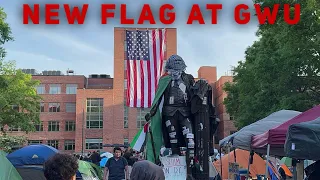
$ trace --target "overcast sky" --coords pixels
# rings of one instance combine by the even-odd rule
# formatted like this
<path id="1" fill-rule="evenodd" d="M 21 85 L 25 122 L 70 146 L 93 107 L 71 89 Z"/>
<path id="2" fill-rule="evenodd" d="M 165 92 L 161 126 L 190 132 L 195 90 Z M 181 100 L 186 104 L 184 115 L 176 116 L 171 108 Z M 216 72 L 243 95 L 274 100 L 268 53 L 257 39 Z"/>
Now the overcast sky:
<path id="1" fill-rule="evenodd" d="M 128 16 L 137 18 L 144 3 L 149 3 L 152 1 L 142 0 L 131 1 L 127 0 L 111 0 L 107 1 L 99 0 L 93 0 L 89 1 L 83 0 L 34 0 L 12 1 L 2 0 L 0 6 L 3 7 L 8 16 L 7 22 L 10 23 L 15 41 L 5 44 L 8 54 L 6 60 L 15 60 L 18 68 L 31 68 L 39 71 L 46 70 L 60 70 L 65 72 L 68 68 L 74 70 L 76 74 L 109 74 L 113 77 L 113 60 L 114 44 L 113 37 L 114 27 L 121 27 L 118 17 L 109 21 L 110 24 L 104 25 L 100 25 L 100 5 L 103 3 L 110 3 L 114 2 L 127 4 Z M 158 8 L 165 3 L 175 4 L 176 20 L 174 24 L 170 26 L 164 26 L 160 24 L 156 26 L 150 26 L 144 25 L 144 27 L 173 27 L 177 28 L 178 36 L 178 54 L 184 58 L 188 67 L 187 71 L 197 77 L 197 71 L 200 66 L 217 66 L 218 77 L 225 74 L 233 66 L 237 65 L 237 62 L 244 59 L 244 51 L 249 46 L 258 38 L 254 35 L 257 29 L 257 23 L 256 19 L 252 14 L 252 22 L 248 25 L 237 25 L 234 21 L 234 8 L 237 4 L 242 3 L 248 4 L 253 12 L 253 8 L 252 0 L 229 0 L 225 1 L 221 0 L 212 1 L 208 0 L 200 0 L 196 1 L 188 0 L 179 0 L 173 1 L 161 0 L 153 0 L 151 4 L 155 14 L 158 14 Z M 67 25 L 63 11 L 60 12 L 61 25 L 22 25 L 22 4 L 27 3 L 31 4 L 38 3 L 70 3 L 74 5 L 79 5 L 90 2 L 86 21 L 84 25 Z M 207 25 L 186 25 L 189 12 L 193 3 L 199 3 L 205 12 L 205 3 L 223 3 L 223 8 L 218 15 L 218 25 L 210 25 L 210 10 L 205 13 L 206 19 Z M 118 9 L 115 16 L 119 16 L 120 12 Z M 142 27 L 137 25 L 132 26 L 133 27 Z"/>

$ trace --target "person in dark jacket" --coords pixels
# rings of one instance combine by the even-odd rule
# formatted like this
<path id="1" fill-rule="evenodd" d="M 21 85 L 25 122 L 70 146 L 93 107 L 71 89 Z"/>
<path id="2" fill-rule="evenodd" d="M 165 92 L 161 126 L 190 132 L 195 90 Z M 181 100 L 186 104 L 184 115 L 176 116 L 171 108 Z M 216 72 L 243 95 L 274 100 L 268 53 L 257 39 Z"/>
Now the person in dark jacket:
<path id="1" fill-rule="evenodd" d="M 99 166 L 100 164 L 101 158 L 99 153 L 95 151 L 94 151 L 90 157 L 90 158 L 92 162 L 93 163 Z"/>
<path id="2" fill-rule="evenodd" d="M 130 180 L 164 180 L 165 178 L 163 170 L 161 167 L 151 162 L 146 160 L 142 160 L 135 163 L 134 163 L 132 171 L 130 176 Z"/>
<path id="3" fill-rule="evenodd" d="M 133 165 L 137 160 L 138 159 L 133 156 L 133 152 L 132 149 L 128 149 L 130 150 L 126 150 L 123 156 L 127 161 L 129 166 L 133 166 Z"/>

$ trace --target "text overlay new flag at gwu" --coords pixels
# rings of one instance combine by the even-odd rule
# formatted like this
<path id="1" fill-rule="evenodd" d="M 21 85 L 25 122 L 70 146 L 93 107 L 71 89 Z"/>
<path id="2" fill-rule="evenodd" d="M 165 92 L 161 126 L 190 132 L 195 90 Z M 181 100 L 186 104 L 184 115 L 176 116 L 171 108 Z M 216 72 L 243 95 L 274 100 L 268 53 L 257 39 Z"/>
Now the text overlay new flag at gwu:
<path id="1" fill-rule="evenodd" d="M 155 94 L 158 85 L 158 81 L 161 75 L 163 67 L 165 46 L 166 30 L 164 29 L 159 29 L 155 30 L 146 30 L 126 31 L 126 52 L 127 74 L 127 106 L 132 107 L 138 107 L 147 108 L 151 107 Z"/>

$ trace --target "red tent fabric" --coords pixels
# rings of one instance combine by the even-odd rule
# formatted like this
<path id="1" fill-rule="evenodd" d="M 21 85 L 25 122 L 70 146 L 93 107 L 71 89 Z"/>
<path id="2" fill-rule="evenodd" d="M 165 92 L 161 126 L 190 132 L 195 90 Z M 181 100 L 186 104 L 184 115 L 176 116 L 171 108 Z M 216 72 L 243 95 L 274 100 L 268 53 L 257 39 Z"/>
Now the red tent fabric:
<path id="1" fill-rule="evenodd" d="M 273 155 L 277 155 L 281 156 L 284 155 L 284 150 L 283 150 L 286 138 L 286 136 L 288 129 L 290 125 L 314 120 L 319 117 L 320 117 L 320 105 L 319 105 L 302 113 L 288 121 L 276 127 L 269 130 L 262 134 L 258 135 L 252 137 L 251 147 L 257 152 L 262 152 L 266 153 L 267 145 L 270 144 L 270 154 Z"/>

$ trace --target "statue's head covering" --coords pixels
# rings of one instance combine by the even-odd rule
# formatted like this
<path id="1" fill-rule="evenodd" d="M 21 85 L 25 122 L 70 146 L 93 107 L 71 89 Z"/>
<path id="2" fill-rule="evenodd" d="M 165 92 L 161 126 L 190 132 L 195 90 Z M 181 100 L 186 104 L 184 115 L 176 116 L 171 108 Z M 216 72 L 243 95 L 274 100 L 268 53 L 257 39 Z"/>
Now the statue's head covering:
<path id="1" fill-rule="evenodd" d="M 186 66 L 184 61 L 180 56 L 176 55 L 171 55 L 173 56 L 170 56 L 166 63 L 165 67 L 165 71 L 171 76 L 173 80 L 175 80 L 179 79 L 182 73 L 183 72 L 185 71 L 187 66 Z"/>

